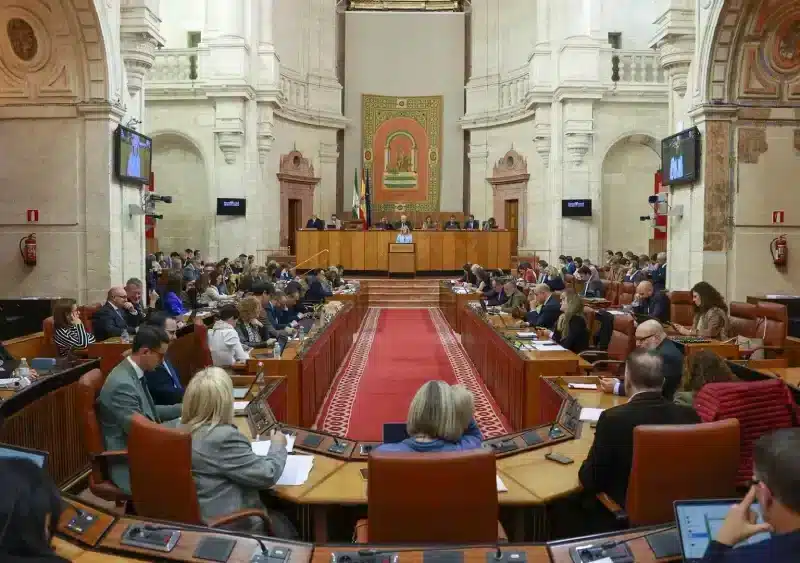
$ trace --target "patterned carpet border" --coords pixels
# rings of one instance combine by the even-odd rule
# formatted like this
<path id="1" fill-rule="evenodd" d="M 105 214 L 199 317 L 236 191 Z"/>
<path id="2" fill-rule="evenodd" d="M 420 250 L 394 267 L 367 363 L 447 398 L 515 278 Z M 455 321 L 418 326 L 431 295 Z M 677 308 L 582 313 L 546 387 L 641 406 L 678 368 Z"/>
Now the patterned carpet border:
<path id="1" fill-rule="evenodd" d="M 328 395 L 323 403 L 323 408 L 319 411 L 314 427 L 323 431 L 343 437 L 348 435 L 352 409 L 360 381 L 365 369 L 374 340 L 381 309 L 375 308 L 370 308 L 362 324 L 361 328 L 353 345 L 350 356 L 342 365 L 332 384 Z"/>
<path id="2" fill-rule="evenodd" d="M 478 378 L 477 373 L 472 363 L 466 355 L 464 350 L 455 337 L 440 309 L 429 309 L 430 315 L 442 345 L 445 350 L 458 383 L 463 385 L 472 392 L 475 402 L 475 419 L 483 434 L 484 438 L 488 439 L 506 434 L 510 431 L 497 413 L 497 407 L 489 396 L 488 391 Z"/>

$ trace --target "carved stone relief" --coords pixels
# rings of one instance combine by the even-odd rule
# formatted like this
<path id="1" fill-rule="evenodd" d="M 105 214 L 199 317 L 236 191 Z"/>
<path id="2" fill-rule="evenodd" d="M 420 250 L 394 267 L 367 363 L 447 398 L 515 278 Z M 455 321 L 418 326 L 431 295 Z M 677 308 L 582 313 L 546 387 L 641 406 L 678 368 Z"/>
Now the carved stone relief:
<path id="1" fill-rule="evenodd" d="M 315 188 L 321 179 L 314 174 L 314 167 L 310 160 L 304 157 L 301 152 L 295 150 L 281 156 L 278 177 L 280 184 L 281 217 L 280 226 L 280 246 L 290 246 L 288 224 L 285 219 L 289 217 L 289 199 L 300 200 L 301 214 L 304 220 L 313 213 L 313 203 Z"/>
<path id="2" fill-rule="evenodd" d="M 747 164 L 757 164 L 759 160 L 760 155 L 766 153 L 769 147 L 766 138 L 766 128 L 755 128 L 743 127 L 738 130 L 738 158 L 740 162 Z"/>
<path id="3" fill-rule="evenodd" d="M 705 195 L 704 218 L 704 239 L 703 250 L 708 251 L 726 251 L 728 247 L 728 218 L 731 212 L 730 157 L 730 132 L 731 124 L 726 121 L 707 121 L 706 126 L 706 144 L 704 173 Z"/>
<path id="4" fill-rule="evenodd" d="M 505 206 L 504 202 L 508 200 L 518 200 L 518 241 L 525 241 L 525 212 L 527 208 L 527 189 L 530 176 L 525 158 L 512 148 L 494 165 L 492 176 L 486 179 L 492 187 L 493 195 L 493 206 L 495 218 L 499 228 L 507 228 L 505 223 L 506 219 L 503 213 Z"/>
<path id="5" fill-rule="evenodd" d="M 34 58 L 38 51 L 38 41 L 34 29 L 26 20 L 14 17 L 8 20 L 7 25 L 7 35 L 13 52 L 21 61 L 28 62 Z"/>

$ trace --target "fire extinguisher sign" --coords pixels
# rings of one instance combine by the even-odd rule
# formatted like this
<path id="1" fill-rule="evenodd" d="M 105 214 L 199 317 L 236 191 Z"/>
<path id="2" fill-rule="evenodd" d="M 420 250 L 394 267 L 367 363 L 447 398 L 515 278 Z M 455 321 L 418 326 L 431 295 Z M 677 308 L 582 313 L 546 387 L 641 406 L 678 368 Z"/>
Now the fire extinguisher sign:
<path id="1" fill-rule="evenodd" d="M 28 209 L 27 212 L 27 222 L 30 223 L 38 223 L 39 219 L 39 210 L 37 209 Z"/>
<path id="2" fill-rule="evenodd" d="M 775 224 L 783 224 L 784 220 L 785 214 L 783 210 L 777 210 L 772 212 L 772 223 Z"/>

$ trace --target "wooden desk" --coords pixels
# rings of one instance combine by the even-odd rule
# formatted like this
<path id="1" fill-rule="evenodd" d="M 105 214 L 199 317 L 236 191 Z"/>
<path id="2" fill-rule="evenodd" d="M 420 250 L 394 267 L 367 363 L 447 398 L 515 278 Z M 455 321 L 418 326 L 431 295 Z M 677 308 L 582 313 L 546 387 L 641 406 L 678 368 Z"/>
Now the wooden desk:
<path id="1" fill-rule="evenodd" d="M 623 532 L 615 532 L 580 538 L 575 538 L 548 543 L 548 549 L 553 563 L 572 563 L 569 549 L 575 547 L 590 544 L 602 543 L 608 541 L 617 541 L 630 539 L 628 545 L 637 563 L 650 563 L 672 561 L 682 561 L 681 556 L 665 559 L 656 559 L 643 534 L 656 533 L 667 530 L 673 526 L 655 526 L 657 527 L 631 529 Z"/>
<path id="2" fill-rule="evenodd" d="M 589 369 L 591 365 L 577 355 L 569 351 L 538 352 L 534 351 L 517 352 L 503 336 L 517 332 L 509 327 L 519 323 L 506 316 L 483 316 L 470 307 L 463 307 L 461 319 L 461 342 L 487 387 L 514 430 L 519 430 L 552 420 L 544 415 L 540 398 L 540 387 L 538 379 L 545 376 L 580 375 L 581 370 Z"/>
<path id="3" fill-rule="evenodd" d="M 481 264 L 486 269 L 511 269 L 512 238 L 516 233 L 498 230 L 489 232 L 477 231 L 414 231 L 413 235 L 416 248 L 415 270 L 419 272 L 434 271 L 459 271 L 466 262 Z M 347 271 L 389 271 L 389 244 L 395 241 L 398 231 L 335 231 L 299 230 L 296 235 L 297 264 L 303 262 L 322 250 L 330 250 L 306 262 L 305 268 L 325 268 L 341 263 Z"/>
<path id="4" fill-rule="evenodd" d="M 454 287 L 448 282 L 442 281 L 439 287 L 439 306 L 449 325 L 452 330 L 457 333 L 461 334 L 461 318 L 463 314 L 464 306 L 470 301 L 476 301 L 481 299 L 482 293 L 470 287 L 469 293 L 458 293 L 454 291 Z"/>
<path id="5" fill-rule="evenodd" d="M 409 551 L 409 547 L 405 545 L 397 548 L 402 551 L 399 559 L 405 563 L 422 563 L 426 560 L 425 551 L 437 550 L 456 551 L 463 553 L 463 559 L 465 563 L 486 563 L 488 553 L 496 553 L 497 549 L 483 546 L 478 547 L 440 546 L 436 545 L 425 547 L 420 546 L 419 551 Z M 311 563 L 331 563 L 331 556 L 332 552 L 339 553 L 353 552 L 363 549 L 368 549 L 373 546 L 361 545 L 321 545 L 315 547 Z M 547 547 L 543 545 L 520 545 L 502 544 L 503 551 L 524 551 L 528 563 L 550 563 L 550 558 Z M 375 549 L 384 550 L 388 548 L 384 545 L 375 545 Z"/>
<path id="6" fill-rule="evenodd" d="M 791 367 L 789 368 L 774 368 L 762 369 L 756 370 L 762 373 L 782 379 L 789 385 L 796 387 L 800 387 L 800 368 L 796 367 Z"/>
<path id="7" fill-rule="evenodd" d="M 389 262 L 388 273 L 409 273 L 414 274 L 416 271 L 416 260 L 415 245 L 412 243 L 403 244 L 395 243 L 389 243 Z"/>

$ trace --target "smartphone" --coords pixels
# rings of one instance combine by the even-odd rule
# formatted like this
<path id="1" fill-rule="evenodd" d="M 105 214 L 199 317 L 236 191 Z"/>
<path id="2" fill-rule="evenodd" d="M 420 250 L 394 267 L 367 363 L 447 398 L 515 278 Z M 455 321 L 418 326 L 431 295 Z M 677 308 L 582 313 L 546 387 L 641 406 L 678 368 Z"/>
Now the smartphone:
<path id="1" fill-rule="evenodd" d="M 369 468 L 362 468 L 361 470 L 360 468 L 360 473 L 362 480 L 367 481 L 368 469 Z"/>
<path id="2" fill-rule="evenodd" d="M 369 454 L 372 450 L 374 446 L 370 444 L 364 444 L 360 445 L 360 455 L 369 455 Z"/>
<path id="3" fill-rule="evenodd" d="M 564 465 L 568 465 L 574 463 L 574 460 L 568 457 L 558 453 L 552 452 L 545 455 L 545 459 Z"/>

